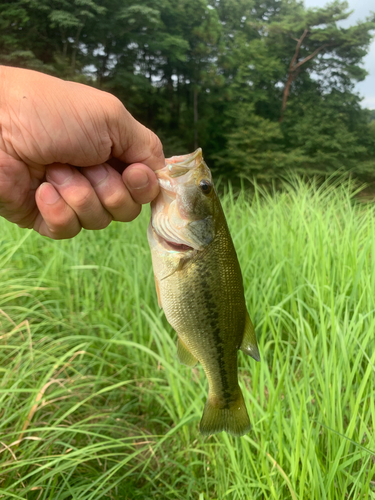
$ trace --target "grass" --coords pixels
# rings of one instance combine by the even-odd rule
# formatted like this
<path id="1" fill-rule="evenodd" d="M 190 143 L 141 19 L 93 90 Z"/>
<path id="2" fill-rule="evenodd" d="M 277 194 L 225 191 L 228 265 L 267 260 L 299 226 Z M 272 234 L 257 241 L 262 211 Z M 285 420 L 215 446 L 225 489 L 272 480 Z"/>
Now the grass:
<path id="1" fill-rule="evenodd" d="M 273 197 L 257 191 L 250 201 L 227 191 L 223 203 L 243 271 L 248 308 L 256 328 L 262 360 L 261 364 L 239 353 L 240 381 L 249 410 L 253 430 L 242 438 L 232 438 L 224 433 L 204 439 L 197 430 L 207 393 L 207 383 L 200 367 L 190 370 L 176 360 L 175 335 L 158 308 L 146 235 L 148 209 L 133 224 L 114 224 L 102 232 L 84 232 L 71 241 L 53 242 L 1 220 L 0 263 L 0 498 L 36 500 L 147 499 L 245 500 L 267 499 L 318 500 L 375 499 L 375 407 L 374 396 L 375 368 L 375 206 L 355 203 L 352 186 L 345 184 L 318 186 L 297 181 Z"/>

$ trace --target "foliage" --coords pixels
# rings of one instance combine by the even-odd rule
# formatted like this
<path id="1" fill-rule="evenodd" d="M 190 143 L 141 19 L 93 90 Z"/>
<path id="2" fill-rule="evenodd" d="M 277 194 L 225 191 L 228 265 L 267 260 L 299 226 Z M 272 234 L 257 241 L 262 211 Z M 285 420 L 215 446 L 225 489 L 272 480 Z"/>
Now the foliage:
<path id="1" fill-rule="evenodd" d="M 252 200 L 229 191 L 222 200 L 243 272 L 247 304 L 256 328 L 261 355 L 260 364 L 239 353 L 239 376 L 253 426 L 249 435 L 235 439 L 223 433 L 206 439 L 199 435 L 198 424 L 207 394 L 207 382 L 200 366 L 192 370 L 177 362 L 175 336 L 158 307 L 146 234 L 148 212 L 129 225 L 115 224 L 100 232 L 86 231 L 70 241 L 51 241 L 1 220 L 0 361 L 1 383 L 0 497 L 36 500 L 90 500 L 179 499 L 284 500 L 365 498 L 374 500 L 375 414 L 374 288 L 375 284 L 375 205 L 358 204 L 353 197 L 354 188 L 338 179 L 320 187 L 297 180 L 286 182 L 283 191 L 271 197 L 257 189 Z"/>
<path id="2" fill-rule="evenodd" d="M 336 0 L 322 8 L 306 9 L 300 0 L 162 0 L 15 0 L 0 3 L 0 62 L 41 70 L 61 77 L 85 82 L 116 94 L 136 117 L 159 134 L 163 141 L 167 155 L 186 153 L 199 145 L 212 166 L 228 177 L 235 175 L 255 176 L 270 179 L 287 168 L 325 174 L 338 167 L 368 177 L 375 159 L 373 135 L 366 110 L 360 108 L 360 99 L 353 92 L 355 82 L 363 79 L 366 73 L 361 64 L 367 52 L 375 24 L 373 17 L 344 29 L 339 23 L 350 15 L 347 3 Z"/>
<path id="3" fill-rule="evenodd" d="M 234 115 L 238 126 L 231 132 L 227 135 L 227 147 L 223 156 L 217 156 L 217 164 L 222 167 L 222 172 L 229 172 L 236 175 L 244 175 L 248 177 L 268 178 L 271 172 L 272 176 L 277 176 L 277 171 L 281 172 L 287 165 L 289 159 L 288 154 L 284 152 L 283 137 L 280 124 L 264 118 L 254 113 L 254 105 L 249 105 L 243 104 L 234 109 Z"/>

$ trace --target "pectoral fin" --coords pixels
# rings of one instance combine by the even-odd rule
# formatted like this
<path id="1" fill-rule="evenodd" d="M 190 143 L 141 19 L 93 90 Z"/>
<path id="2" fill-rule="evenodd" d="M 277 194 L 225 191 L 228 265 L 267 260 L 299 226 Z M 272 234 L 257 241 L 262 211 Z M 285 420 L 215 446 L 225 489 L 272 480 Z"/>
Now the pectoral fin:
<path id="1" fill-rule="evenodd" d="M 242 342 L 240 348 L 244 353 L 252 357 L 257 361 L 260 361 L 260 355 L 257 344 L 254 327 L 249 316 L 248 312 L 246 312 L 246 319 L 244 333 Z"/>
<path id="2" fill-rule="evenodd" d="M 177 354 L 180 362 L 190 367 L 194 367 L 197 363 L 198 361 L 190 352 L 186 346 L 180 338 L 178 338 L 177 343 Z"/>
<path id="3" fill-rule="evenodd" d="M 157 295 L 158 303 L 158 304 L 160 308 L 164 307 L 162 305 L 160 291 L 159 282 L 155 275 L 154 274 L 155 282 L 155 286 Z"/>

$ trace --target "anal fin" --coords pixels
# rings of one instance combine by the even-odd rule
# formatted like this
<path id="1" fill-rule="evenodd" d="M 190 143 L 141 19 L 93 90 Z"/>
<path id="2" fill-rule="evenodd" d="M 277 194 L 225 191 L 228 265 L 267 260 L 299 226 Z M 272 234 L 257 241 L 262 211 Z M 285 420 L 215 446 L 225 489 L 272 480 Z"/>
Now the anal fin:
<path id="1" fill-rule="evenodd" d="M 177 354 L 180 362 L 185 365 L 190 367 L 194 367 L 198 362 L 198 361 L 190 352 L 184 343 L 180 338 L 178 338 L 177 343 Z"/>
<path id="2" fill-rule="evenodd" d="M 248 312 L 246 310 L 246 317 L 244 333 L 242 342 L 240 348 L 244 353 L 252 357 L 257 361 L 260 361 L 260 355 L 256 339 L 254 327 L 249 316 Z"/>

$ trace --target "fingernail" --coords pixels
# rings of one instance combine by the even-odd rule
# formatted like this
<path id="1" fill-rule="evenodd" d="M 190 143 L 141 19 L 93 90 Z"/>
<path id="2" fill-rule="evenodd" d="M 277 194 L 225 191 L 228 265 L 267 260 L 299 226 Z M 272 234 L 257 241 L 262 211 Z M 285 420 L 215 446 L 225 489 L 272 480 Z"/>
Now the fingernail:
<path id="1" fill-rule="evenodd" d="M 126 182 L 129 188 L 134 189 L 142 189 L 146 187 L 149 183 L 149 181 L 147 173 L 143 170 L 137 169 L 133 169 L 127 174 L 126 178 Z"/>
<path id="2" fill-rule="evenodd" d="M 38 190 L 38 195 L 41 201 L 47 205 L 51 205 L 55 203 L 59 200 L 60 196 L 59 194 L 51 184 L 44 182 L 46 183 L 42 183 Z"/>
<path id="3" fill-rule="evenodd" d="M 67 166 L 53 166 L 47 169 L 47 180 L 57 184 L 61 185 L 65 183 L 70 180 L 73 176 L 73 170 L 71 167 Z"/>
<path id="4" fill-rule="evenodd" d="M 92 185 L 96 185 L 100 183 L 105 180 L 108 176 L 108 171 L 104 165 L 96 165 L 98 166 L 82 169 L 82 170 Z"/>

